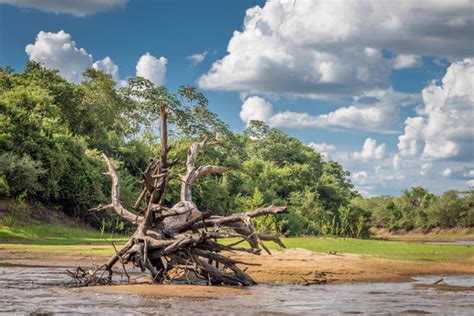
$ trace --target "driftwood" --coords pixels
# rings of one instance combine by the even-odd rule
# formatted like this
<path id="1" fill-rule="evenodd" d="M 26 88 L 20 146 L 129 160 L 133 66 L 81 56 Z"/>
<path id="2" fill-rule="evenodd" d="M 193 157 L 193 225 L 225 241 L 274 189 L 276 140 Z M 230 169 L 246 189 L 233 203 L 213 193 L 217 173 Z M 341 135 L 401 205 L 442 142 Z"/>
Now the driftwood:
<path id="1" fill-rule="evenodd" d="M 165 198 L 170 178 L 170 170 L 178 161 L 168 162 L 167 158 L 170 148 L 167 141 L 167 121 L 168 109 L 161 105 L 161 147 L 159 157 L 151 159 L 147 168 L 143 171 L 139 183 L 144 187 L 133 206 L 133 212 L 122 205 L 120 198 L 120 189 L 119 178 L 112 164 L 106 155 L 102 155 L 109 170 L 104 174 L 112 178 L 111 203 L 107 205 L 99 205 L 94 211 L 107 210 L 114 211 L 124 220 L 138 227 L 136 231 L 125 245 L 102 266 L 90 271 L 79 268 L 70 274 L 79 286 L 112 284 L 113 267 L 118 263 L 123 267 L 130 262 L 144 271 L 148 271 L 155 283 L 169 282 L 179 277 L 193 275 L 198 279 L 204 280 L 209 284 L 220 284 L 249 286 L 257 283 L 239 267 L 246 264 L 226 256 L 228 252 L 245 252 L 258 255 L 262 248 L 269 253 L 262 240 L 275 242 L 284 247 L 279 238 L 258 233 L 254 229 L 252 218 L 265 215 L 282 213 L 287 211 L 282 207 L 272 206 L 226 216 L 218 216 L 202 213 L 192 201 L 192 188 L 195 181 L 206 174 L 218 174 L 231 170 L 227 167 L 208 165 L 196 167 L 196 158 L 199 150 L 207 146 L 216 145 L 217 142 L 204 141 L 193 143 L 188 150 L 185 174 L 180 177 L 181 182 L 180 201 L 170 207 L 166 207 Z M 232 244 L 218 242 L 227 238 L 237 239 Z M 249 248 L 236 246 L 246 241 L 250 244 Z"/>

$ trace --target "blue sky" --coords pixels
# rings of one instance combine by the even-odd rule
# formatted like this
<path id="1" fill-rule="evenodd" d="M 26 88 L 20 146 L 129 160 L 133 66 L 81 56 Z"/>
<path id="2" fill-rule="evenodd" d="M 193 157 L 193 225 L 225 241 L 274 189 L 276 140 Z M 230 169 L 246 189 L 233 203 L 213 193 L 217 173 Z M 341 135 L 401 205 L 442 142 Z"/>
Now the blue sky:
<path id="1" fill-rule="evenodd" d="M 78 82 L 83 68 L 93 66 L 112 74 L 119 81 L 138 74 L 174 90 L 181 84 L 196 84 L 209 99 L 211 108 L 237 132 L 243 131 L 249 119 L 260 119 L 293 135 L 331 159 L 339 161 L 352 172 L 352 180 L 365 195 L 398 194 L 402 190 L 419 184 L 438 193 L 451 188 L 466 189 L 474 185 L 474 133 L 471 123 L 473 118 L 474 44 L 473 0 L 405 2 L 365 0 L 356 2 L 271 0 L 185 1 L 96 0 L 62 2 L 55 0 L 0 0 L 0 63 L 21 70 L 28 59 L 37 60 L 52 68 L 57 68 L 67 79 Z"/>

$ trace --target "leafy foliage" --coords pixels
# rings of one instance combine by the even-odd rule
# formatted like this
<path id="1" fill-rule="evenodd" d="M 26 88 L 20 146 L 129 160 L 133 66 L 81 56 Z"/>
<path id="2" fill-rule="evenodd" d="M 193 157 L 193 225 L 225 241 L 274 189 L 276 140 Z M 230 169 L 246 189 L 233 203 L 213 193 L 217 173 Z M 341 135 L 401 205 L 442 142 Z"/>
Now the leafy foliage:
<path id="1" fill-rule="evenodd" d="M 472 227 L 474 224 L 474 190 L 461 192 L 456 190 L 449 190 L 438 196 L 431 193 L 421 187 L 415 187 L 410 190 L 406 190 L 400 197 L 389 197 L 391 196 L 377 197 L 357 200 L 356 204 L 361 207 L 372 211 L 372 226 L 387 228 L 394 230 L 400 229 L 409 230 L 416 228 L 428 229 L 436 227 L 447 228 L 458 227 Z"/>
<path id="2" fill-rule="evenodd" d="M 41 163 L 32 159 L 27 155 L 20 157 L 11 152 L 0 154 L 0 194 L 16 196 L 23 192 L 27 192 L 34 193 L 40 190 L 40 186 L 38 180 L 46 171 L 41 167 Z"/>
<path id="3" fill-rule="evenodd" d="M 64 212 L 89 220 L 104 231 L 128 229 L 117 217 L 107 214 L 93 215 L 85 210 L 106 200 L 110 190 L 107 178 L 102 175 L 104 167 L 99 155 L 102 151 L 112 158 L 120 173 L 123 205 L 133 205 L 132 197 L 137 195 L 136 179 L 147 164 L 148 159 L 157 154 L 160 148 L 158 123 L 163 103 L 169 108 L 171 158 L 182 158 L 175 171 L 182 171 L 188 146 L 197 139 L 219 139 L 221 145 L 204 149 L 197 162 L 233 167 L 232 172 L 202 178 L 196 184 L 193 198 L 201 210 L 222 215 L 271 204 L 286 205 L 290 212 L 282 218 L 266 217 L 254 222 L 259 231 L 280 232 L 287 235 L 330 235 L 348 237 L 368 237 L 370 226 L 399 229 L 464 226 L 473 226 L 474 191 L 465 192 L 449 191 L 438 197 L 420 187 L 404 192 L 401 197 L 378 197 L 362 199 L 349 180 L 349 173 L 337 162 L 324 160 L 321 155 L 292 137 L 259 121 L 252 121 L 243 134 L 232 134 L 228 126 L 207 108 L 208 102 L 204 95 L 192 87 L 184 86 L 174 93 L 141 77 L 131 78 L 125 88 L 118 88 L 111 76 L 90 68 L 85 73 L 85 80 L 78 84 L 70 83 L 58 75 L 57 71 L 47 69 L 34 62 L 28 62 L 23 72 L 17 73 L 10 67 L 0 67 L 0 195 L 16 198 L 20 197 L 63 206 Z M 174 200 L 179 194 L 179 180 L 173 179 L 168 198 Z"/>

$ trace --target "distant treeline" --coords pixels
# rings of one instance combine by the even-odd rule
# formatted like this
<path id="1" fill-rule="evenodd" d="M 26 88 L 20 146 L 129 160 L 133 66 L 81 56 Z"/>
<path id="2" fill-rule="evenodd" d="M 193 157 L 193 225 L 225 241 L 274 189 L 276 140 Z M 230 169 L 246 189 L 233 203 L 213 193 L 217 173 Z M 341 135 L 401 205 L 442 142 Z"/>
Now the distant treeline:
<path id="1" fill-rule="evenodd" d="M 410 190 L 405 190 L 400 197 L 384 196 L 359 199 L 353 202 L 360 207 L 371 211 L 371 225 L 377 228 L 387 228 L 392 230 L 396 230 L 400 229 L 409 230 L 416 228 L 428 229 L 436 227 L 446 228 L 459 227 L 470 227 L 474 226 L 474 190 L 465 191 L 449 190 L 440 195 L 435 195 L 420 187 L 415 187 Z"/>
<path id="2" fill-rule="evenodd" d="M 253 121 L 243 134 L 234 134 L 215 114 L 208 111 L 206 98 L 192 87 L 182 87 L 174 94 L 140 77 L 130 79 L 127 87 L 118 89 L 110 76 L 90 68 L 84 73 L 85 80 L 78 84 L 68 82 L 55 71 L 43 68 L 39 63 L 28 62 L 23 72 L 17 74 L 9 66 L 0 68 L 0 196 L 11 198 L 24 197 L 47 204 L 60 205 L 67 214 L 81 218 L 106 230 L 127 230 L 126 226 L 115 216 L 104 213 L 93 213 L 86 211 L 97 204 L 108 203 L 110 184 L 103 174 L 105 167 L 99 153 L 103 152 L 113 159 L 120 173 L 123 205 L 133 205 L 132 198 L 140 189 L 136 181 L 150 158 L 159 151 L 158 132 L 159 102 L 167 102 L 172 109 L 171 156 L 185 158 L 188 145 L 196 139 L 211 138 L 218 134 L 222 140 L 221 145 L 207 149 L 198 157 L 201 162 L 232 167 L 232 172 L 201 178 L 194 189 L 194 200 L 201 210 L 219 214 L 226 214 L 271 204 L 287 205 L 290 213 L 276 219 L 272 217 L 257 220 L 255 224 L 259 230 L 277 231 L 289 235 L 329 235 L 353 237 L 367 237 L 371 226 L 394 228 L 473 226 L 473 191 L 463 192 L 449 191 L 438 197 L 420 188 L 415 188 L 398 197 L 362 198 L 350 182 L 349 173 L 337 162 L 324 160 L 321 155 L 280 130 L 268 127 L 261 122 Z M 175 201 L 179 193 L 179 181 L 176 177 L 168 196 Z M 176 173 L 185 167 L 175 167 Z M 143 92 L 138 98 L 137 91 Z"/>

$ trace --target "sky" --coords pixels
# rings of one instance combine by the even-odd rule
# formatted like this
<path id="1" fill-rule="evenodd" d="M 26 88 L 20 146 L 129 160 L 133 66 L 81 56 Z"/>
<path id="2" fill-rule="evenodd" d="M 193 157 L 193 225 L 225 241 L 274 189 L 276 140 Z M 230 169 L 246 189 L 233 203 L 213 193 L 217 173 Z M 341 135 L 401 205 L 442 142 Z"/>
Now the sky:
<path id="1" fill-rule="evenodd" d="M 474 0 L 425 1 L 362 0 L 358 1 L 300 0 L 179 0 L 89 0 L 77 1 L 55 0 L 0 0 L 0 65 L 10 65 L 20 72 L 28 59 L 41 62 L 47 67 L 56 69 L 70 82 L 81 82 L 84 69 L 91 67 L 107 72 L 123 87 L 129 77 L 140 75 L 173 91 L 185 83 L 197 86 L 209 100 L 209 107 L 236 132 L 242 132 L 250 120 L 257 119 L 283 130 L 324 155 L 325 159 L 339 161 L 351 174 L 351 180 L 363 195 L 399 194 L 412 186 L 422 186 L 436 193 L 451 189 L 463 190 L 474 187 L 474 11 Z"/>

